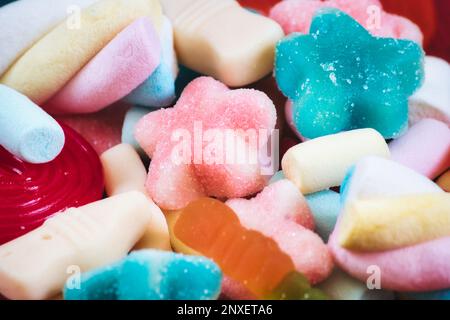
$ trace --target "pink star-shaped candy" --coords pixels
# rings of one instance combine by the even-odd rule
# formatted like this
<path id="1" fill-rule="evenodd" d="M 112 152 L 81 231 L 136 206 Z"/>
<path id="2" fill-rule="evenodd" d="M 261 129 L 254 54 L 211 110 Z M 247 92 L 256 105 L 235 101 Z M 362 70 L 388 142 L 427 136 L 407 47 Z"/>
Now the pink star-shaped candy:
<path id="1" fill-rule="evenodd" d="M 310 282 L 315 283 L 322 281 L 329 275 L 333 267 L 332 257 L 327 247 L 319 236 L 313 232 L 314 226 L 314 219 L 304 197 L 293 183 L 288 180 L 284 179 L 267 187 L 253 199 L 233 199 L 225 202 L 238 216 L 240 221 L 246 228 L 258 231 L 275 240 L 281 249 L 292 258 L 298 272 L 304 274 Z"/>
<path id="2" fill-rule="evenodd" d="M 327 7 L 337 8 L 351 16 L 367 29 L 375 36 L 386 37 L 411 40 L 421 44 L 423 40 L 423 36 L 418 26 L 411 21 L 398 15 L 386 13 L 383 9 L 380 0 L 359 0 L 355 1 L 343 0 L 330 0 L 322 1 L 300 0 L 291 0 L 289 1 L 283 1 L 274 6 L 270 13 L 270 17 L 279 23 L 282 27 L 286 34 L 297 32 L 307 34 L 314 16 L 319 9 Z"/>
<path id="3" fill-rule="evenodd" d="M 140 145 L 152 160 L 146 185 L 148 191 L 153 200 L 163 209 L 174 210 L 185 207 L 189 202 L 204 196 L 210 196 L 220 198 L 235 198 L 249 196 L 261 190 L 267 182 L 259 160 L 251 156 L 266 148 L 276 122 L 276 112 L 273 103 L 264 93 L 250 89 L 230 90 L 223 84 L 209 77 L 200 77 L 193 81 L 186 87 L 174 108 L 160 110 L 146 115 L 136 126 L 135 136 Z M 258 142 L 256 146 L 252 135 L 241 135 L 242 132 L 256 133 Z M 234 143 L 226 139 L 231 132 Z M 243 161 L 242 155 L 248 155 Z"/>

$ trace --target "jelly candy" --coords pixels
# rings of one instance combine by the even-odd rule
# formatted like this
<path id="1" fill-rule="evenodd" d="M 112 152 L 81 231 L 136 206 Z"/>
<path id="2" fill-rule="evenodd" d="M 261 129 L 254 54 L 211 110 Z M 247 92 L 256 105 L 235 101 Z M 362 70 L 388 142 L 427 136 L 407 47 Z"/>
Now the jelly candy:
<path id="1" fill-rule="evenodd" d="M 150 250 L 135 251 L 118 263 L 82 274 L 79 288 L 71 286 L 69 280 L 64 290 L 64 299 L 69 300 L 209 300 L 216 299 L 220 292 L 222 274 L 217 265 L 208 259 L 202 257 L 186 256 L 169 252 Z"/>
<path id="2" fill-rule="evenodd" d="M 296 127 L 305 138 L 314 138 L 343 131 L 360 128 L 375 128 L 386 138 L 394 138 L 402 134 L 407 127 L 408 113 L 408 98 L 421 84 L 423 76 L 423 51 L 419 45 L 411 41 L 372 37 L 365 29 L 349 16 L 342 12 L 334 9 L 323 9 L 314 18 L 308 35 L 292 35 L 279 42 L 276 49 L 275 72 L 278 85 L 284 94 L 293 101 L 293 116 Z"/>
<path id="3" fill-rule="evenodd" d="M 10 241 L 42 225 L 46 219 L 55 213 L 70 207 L 78 207 L 92 202 L 102 198 L 104 185 L 101 163 L 97 155 L 90 145 L 78 134 L 74 130 L 62 124 L 65 136 L 65 145 L 62 151 L 55 160 L 44 164 L 29 164 L 15 157 L 0 146 L 0 244 Z"/>

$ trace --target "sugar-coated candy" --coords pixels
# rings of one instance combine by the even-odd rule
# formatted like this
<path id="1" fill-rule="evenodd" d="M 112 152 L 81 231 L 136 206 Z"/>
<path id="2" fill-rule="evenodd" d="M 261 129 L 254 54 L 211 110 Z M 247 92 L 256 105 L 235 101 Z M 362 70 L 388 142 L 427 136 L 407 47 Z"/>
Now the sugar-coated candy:
<path id="1" fill-rule="evenodd" d="M 191 254 L 202 254 L 215 260 L 221 268 L 226 276 L 223 287 L 226 296 L 234 299 L 246 297 L 253 298 L 266 298 L 274 294 L 278 295 L 283 288 L 289 289 L 293 286 L 298 290 L 303 292 L 309 289 L 291 282 L 289 286 L 279 287 L 291 273 L 297 272 L 291 257 L 278 246 L 277 241 L 255 229 L 246 227 L 230 207 L 216 200 L 209 198 L 203 198 L 190 203 L 186 208 L 172 214 L 169 218 L 169 225 L 171 229 L 171 237 L 174 248 L 179 251 Z M 308 247 L 315 246 L 312 241 Z M 285 214 L 295 214 L 290 211 Z M 317 265 L 318 269 L 324 267 Z"/>
<path id="2" fill-rule="evenodd" d="M 146 194 L 145 183 L 147 173 L 141 159 L 132 146 L 125 144 L 120 144 L 108 150 L 101 155 L 101 160 L 104 172 L 106 193 L 111 196 L 132 191 L 139 191 Z M 134 248 L 151 248 L 165 250 L 171 250 L 170 244 L 170 240 L 167 223 L 164 215 L 160 209 L 150 199 L 149 204 L 152 211 L 152 217 L 148 227 L 144 235 Z"/>
<path id="3" fill-rule="evenodd" d="M 211 76 L 232 87 L 243 86 L 254 82 L 269 74 L 273 66 L 273 50 L 277 41 L 283 37 L 283 32 L 280 26 L 272 20 L 244 9 L 234 0 L 211 1 L 207 0 L 162 0 L 161 3 L 165 12 L 171 20 L 174 26 L 175 38 L 175 45 L 180 63 L 198 72 Z"/>
<path id="4" fill-rule="evenodd" d="M 0 84 L 0 145 L 16 156 L 25 161 L 31 163 L 46 163 L 56 158 L 61 151 L 64 145 L 65 139 L 64 133 L 60 125 L 49 115 L 24 95 L 4 85 Z"/>
<path id="5" fill-rule="evenodd" d="M 144 17 L 136 20 L 119 33 L 53 97 L 43 106 L 49 113 L 67 113 L 72 114 L 96 112 L 121 99 L 143 82 L 149 75 L 153 73 L 160 63 L 161 55 L 161 47 L 158 35 L 152 23 L 148 18 Z"/>
<path id="6" fill-rule="evenodd" d="M 450 129 L 445 123 L 432 119 L 423 119 L 411 127 L 405 135 L 393 141 L 389 144 L 392 160 L 396 161 L 432 179 L 434 179 L 450 167 Z"/>
<path id="7" fill-rule="evenodd" d="M 194 80 L 187 86 L 174 108 L 160 110 L 150 113 L 141 120 L 136 127 L 135 136 L 140 145 L 152 160 L 146 185 L 149 195 L 162 209 L 173 210 L 183 208 L 191 201 L 206 196 L 212 196 L 220 198 L 243 197 L 256 193 L 264 187 L 267 180 L 259 160 L 252 157 L 265 148 L 276 122 L 276 112 L 272 102 L 264 93 L 250 89 L 229 90 L 225 85 L 209 77 L 202 77 Z M 237 133 L 250 130 L 259 138 L 257 145 L 251 144 Z M 231 131 L 234 143 L 224 143 L 224 137 Z M 239 155 L 250 155 L 245 159 L 235 159 Z"/>
<path id="8" fill-rule="evenodd" d="M 87 271 L 113 262 L 123 258 L 144 233 L 152 217 L 152 209 L 149 199 L 142 193 L 133 191 L 86 205 L 77 209 L 72 208 L 49 219 L 39 228 L 0 247 L 0 293 L 9 299 L 46 299 L 58 294 L 62 289 L 71 269 L 76 267 L 83 271 Z"/>
<path id="9" fill-rule="evenodd" d="M 80 27 L 68 25 L 66 21 L 62 22 L 37 42 L 17 60 L 7 72 L 0 78 L 0 82 L 11 87 L 24 94 L 37 104 L 41 104 L 45 102 L 55 94 L 87 63 L 109 42 L 122 30 L 137 18 L 144 17 L 150 17 L 158 30 L 160 28 L 162 16 L 158 0 L 100 0 L 80 12 Z"/>
<path id="10" fill-rule="evenodd" d="M 347 13 L 367 29 L 372 34 L 379 37 L 386 37 L 412 40 L 420 44 L 422 43 L 423 36 L 419 27 L 409 20 L 403 17 L 387 13 L 383 10 L 382 5 L 379 0 L 359 0 L 355 1 L 341 0 L 311 1 L 309 0 L 292 0 L 280 2 L 271 9 L 270 17 L 279 23 L 287 35 L 296 31 L 307 35 L 312 20 L 315 14 L 319 9 L 326 8 L 335 8 Z"/>
<path id="11" fill-rule="evenodd" d="M 98 0 L 39 0 L 41 1 L 19 0 L 0 8 L 0 30 L 3 30 L 0 34 L 0 76 L 31 46 L 56 25 L 66 18 L 70 20 L 69 13 L 75 13 L 69 9 L 85 8 Z"/>
<path id="12" fill-rule="evenodd" d="M 348 169 L 363 157 L 372 155 L 389 158 L 389 148 L 382 136 L 376 131 L 372 129 L 359 129 L 314 139 L 300 144 L 290 149 L 284 156 L 282 160 L 282 166 L 285 176 L 295 184 L 303 194 L 307 194 L 316 192 L 340 185 L 345 176 Z"/>
<path id="13" fill-rule="evenodd" d="M 135 150 L 141 155 L 145 155 L 145 153 L 140 146 L 136 139 L 134 135 L 135 128 L 138 122 L 145 116 L 150 112 L 154 111 L 146 107 L 132 106 L 127 112 L 124 119 L 123 124 L 122 131 L 121 142 L 127 144 L 132 145 Z"/>
<path id="14" fill-rule="evenodd" d="M 164 16 L 163 19 L 163 25 L 160 38 L 161 40 L 162 53 L 161 62 L 154 72 L 142 83 L 129 94 L 125 97 L 125 101 L 130 103 L 148 107 L 165 107 L 170 105 L 175 99 L 175 82 L 178 72 L 177 58 L 174 50 L 173 29 L 170 20 Z"/>
<path id="15" fill-rule="evenodd" d="M 369 199 L 352 201 L 344 208 L 340 218 L 340 230 L 338 238 L 339 244 L 346 249 L 364 252 L 372 252 L 390 250 L 410 246 L 450 235 L 450 194 L 440 193 L 394 197 L 374 197 Z"/>
<path id="16" fill-rule="evenodd" d="M 282 250 L 291 257 L 295 265 L 296 270 L 304 275 L 314 284 L 323 281 L 331 272 L 333 264 L 330 254 L 320 237 L 313 232 L 315 226 L 313 217 L 305 199 L 293 183 L 287 180 L 282 180 L 267 187 L 254 198 L 249 200 L 243 199 L 230 199 L 226 203 L 237 215 L 243 226 L 249 229 L 258 231 L 275 240 Z"/>
<path id="17" fill-rule="evenodd" d="M 275 74 L 278 85 L 283 93 L 293 101 L 293 116 L 295 125 L 302 136 L 309 139 L 353 129 L 364 128 L 374 128 L 386 138 L 398 137 L 407 129 L 408 117 L 408 105 L 407 100 L 422 83 L 423 73 L 423 49 L 413 41 L 373 37 L 359 24 L 348 15 L 335 9 L 328 8 L 321 11 L 314 16 L 309 35 L 294 34 L 281 40 L 276 47 Z"/>
<path id="18" fill-rule="evenodd" d="M 198 257 L 153 250 L 133 251 L 129 256 L 114 264 L 81 274 L 80 288 L 71 285 L 70 281 L 66 284 L 63 297 L 67 300 L 212 300 L 217 298 L 220 292 L 222 274 L 218 266 L 210 260 L 203 257 Z"/>
<path id="19" fill-rule="evenodd" d="M 450 168 L 447 172 L 440 177 L 439 178 L 437 181 L 437 183 L 444 191 L 449 192 L 450 192 Z"/>
<path id="20" fill-rule="evenodd" d="M 324 241 L 328 241 L 329 236 L 334 228 L 340 212 L 341 207 L 340 202 L 340 196 L 338 193 L 331 190 L 326 190 L 314 193 L 313 193 L 306 196 L 307 203 L 314 217 L 315 223 L 315 230 L 320 236 Z"/>
<path id="21" fill-rule="evenodd" d="M 131 106 L 122 102 L 118 102 L 98 112 L 89 114 L 63 115 L 55 115 L 56 119 L 69 125 L 74 129 L 88 141 L 100 156 L 105 151 L 121 143 L 121 136 L 125 115 Z"/>
<path id="22" fill-rule="evenodd" d="M 172 244 L 175 250 L 189 254 L 203 255 L 212 259 L 219 265 L 225 275 L 237 281 L 249 290 L 254 297 L 262 298 L 271 292 L 283 279 L 286 275 L 295 270 L 295 266 L 289 256 L 280 249 L 275 241 L 259 232 L 244 228 L 231 208 L 219 201 L 211 198 L 202 198 L 192 202 L 188 206 L 177 212 L 169 220 Z"/>
<path id="23" fill-rule="evenodd" d="M 369 267 L 374 266 L 378 267 L 381 273 L 381 288 L 386 289 L 407 292 L 416 292 L 445 289 L 450 287 L 450 253 L 447 249 L 450 245 L 450 237 L 445 237 L 398 249 L 375 252 L 360 252 L 346 249 L 341 247 L 338 241 L 340 220 L 331 236 L 328 244 L 339 267 L 356 278 L 365 282 L 371 274 Z M 370 199 L 374 197 L 393 197 L 444 192 L 430 180 L 410 169 L 392 161 L 373 157 L 362 160 L 349 173 L 344 182 L 341 193 L 344 204 L 364 199 Z"/>
<path id="24" fill-rule="evenodd" d="M 322 283 L 317 286 L 333 300 L 393 300 L 395 296 L 393 292 L 379 289 L 369 289 L 366 284 L 350 276 L 341 270 L 336 268 L 331 275 Z"/>
<path id="25" fill-rule="evenodd" d="M 423 86 L 409 99 L 409 122 L 412 125 L 425 118 L 433 118 L 443 122 L 450 126 L 450 93 L 448 89 L 450 86 L 450 66 L 448 62 L 439 58 L 430 56 L 425 56 L 425 80 Z"/>
<path id="26" fill-rule="evenodd" d="M 62 151 L 55 160 L 44 164 L 30 164 L 14 156 L 0 146 L 0 213 L 0 245 L 27 233 L 43 224 L 45 220 L 55 213 L 71 207 L 78 207 L 102 199 L 104 183 L 101 164 L 99 158 L 93 149 L 82 137 L 69 127 L 62 125 L 65 136 L 65 144 Z"/>

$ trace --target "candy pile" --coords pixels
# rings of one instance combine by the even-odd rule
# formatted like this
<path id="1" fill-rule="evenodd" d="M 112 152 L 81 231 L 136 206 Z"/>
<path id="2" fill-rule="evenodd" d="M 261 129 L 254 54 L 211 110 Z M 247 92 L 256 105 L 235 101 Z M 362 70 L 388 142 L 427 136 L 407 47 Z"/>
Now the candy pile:
<path id="1" fill-rule="evenodd" d="M 17 299 L 121 300 L 301 299 L 450 299 L 450 66 L 445 60 L 426 55 L 423 46 L 429 43 L 429 29 L 385 10 L 379 0 L 267 0 L 263 1 L 207 0 L 19 0 L 0 7 L 0 298 Z"/>

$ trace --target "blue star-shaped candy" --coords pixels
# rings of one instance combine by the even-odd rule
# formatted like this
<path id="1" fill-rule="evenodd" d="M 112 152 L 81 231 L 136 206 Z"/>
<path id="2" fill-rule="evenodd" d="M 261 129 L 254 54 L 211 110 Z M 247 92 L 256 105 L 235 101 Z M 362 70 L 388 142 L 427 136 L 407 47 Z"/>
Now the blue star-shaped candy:
<path id="1" fill-rule="evenodd" d="M 367 30 L 352 18 L 339 10 L 327 8 L 319 12 L 312 21 L 309 35 L 294 34 L 280 41 L 276 48 L 275 74 L 278 85 L 283 93 L 294 102 L 293 116 L 296 127 L 305 138 L 314 138 L 343 131 L 361 128 L 375 128 L 386 138 L 396 138 L 407 129 L 408 109 L 408 99 L 421 84 L 423 80 L 423 50 L 419 45 L 412 41 L 373 37 Z"/>

